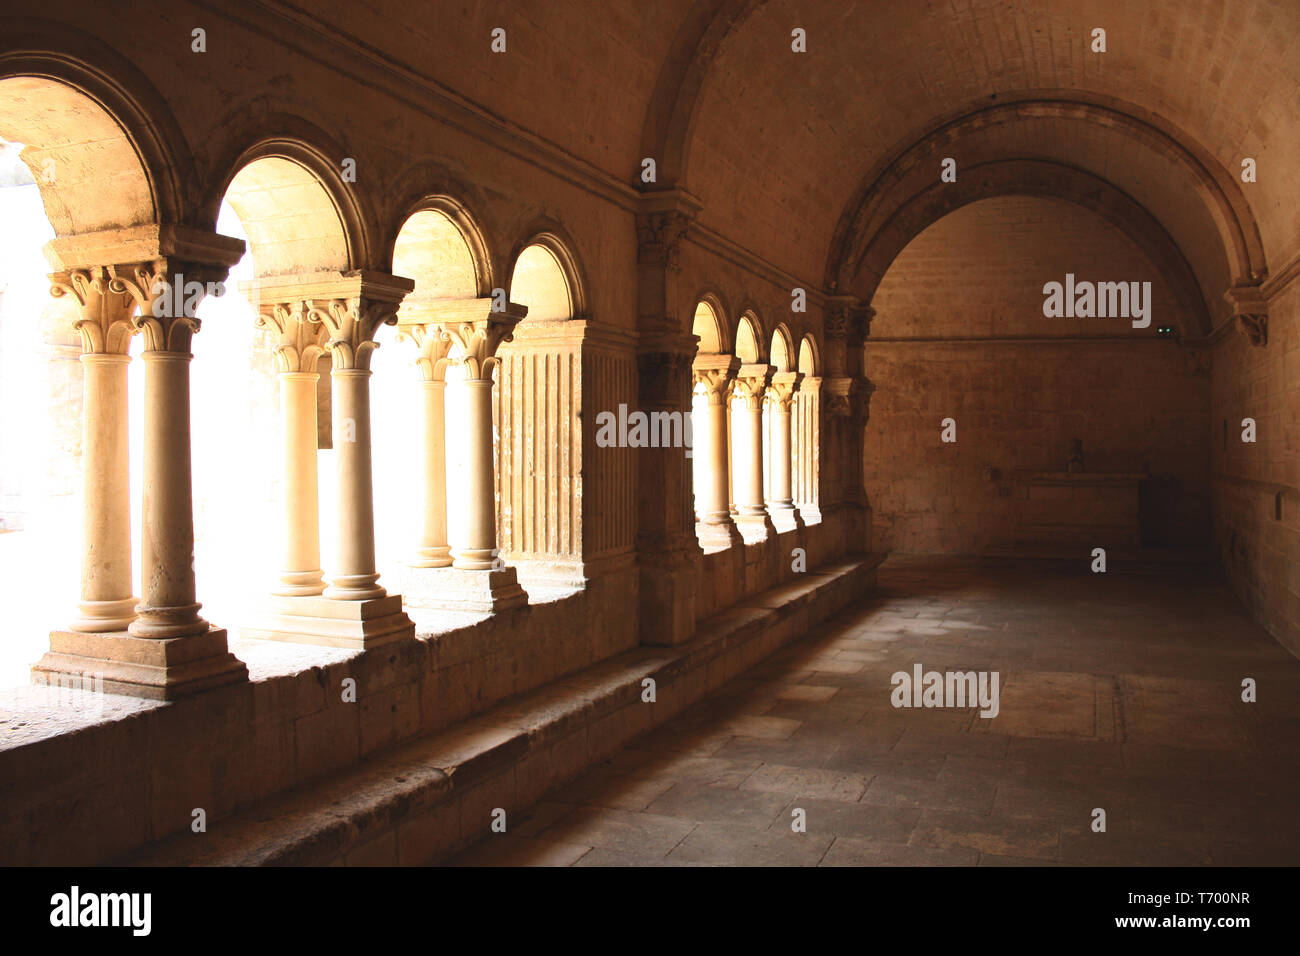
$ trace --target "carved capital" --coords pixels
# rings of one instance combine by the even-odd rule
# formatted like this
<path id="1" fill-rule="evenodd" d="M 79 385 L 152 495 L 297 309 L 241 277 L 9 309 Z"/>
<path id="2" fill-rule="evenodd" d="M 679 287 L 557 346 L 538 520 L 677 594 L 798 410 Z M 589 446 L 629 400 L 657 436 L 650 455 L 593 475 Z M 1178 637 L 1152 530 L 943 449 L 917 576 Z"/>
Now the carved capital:
<path id="1" fill-rule="evenodd" d="M 1238 331 L 1245 336 L 1252 346 L 1263 347 L 1267 345 L 1268 329 L 1268 303 L 1257 285 L 1239 285 L 1226 290 L 1225 300 L 1232 306 L 1234 323 Z"/>
<path id="2" fill-rule="evenodd" d="M 1238 331 L 1245 336 L 1252 346 L 1263 347 L 1267 345 L 1268 331 L 1268 315 L 1263 313 L 1242 313 L 1235 317 Z"/>
<path id="3" fill-rule="evenodd" d="M 70 296 L 77 300 L 80 314 L 74 326 L 80 334 L 84 353 L 128 354 L 131 337 L 137 329 L 131 318 L 135 308 L 135 299 L 124 290 L 115 291 L 111 287 L 111 274 L 108 268 L 102 266 L 83 269 L 72 269 L 54 273 L 49 276 L 51 285 L 50 292 L 55 299 Z"/>
<path id="4" fill-rule="evenodd" d="M 496 354 L 501 343 L 512 341 L 514 328 L 524 317 L 517 312 L 490 313 L 482 318 L 442 324 L 441 328 L 461 353 L 456 360 L 465 370 L 465 380 L 490 380 L 498 359 Z"/>
<path id="5" fill-rule="evenodd" d="M 331 354 L 333 370 L 369 370 L 373 351 L 378 347 L 373 338 L 380 327 L 386 324 L 396 324 L 397 303 L 357 296 L 322 300 L 307 300 L 306 305 L 310 319 L 321 324 L 326 332 L 326 346 Z"/>
<path id="6" fill-rule="evenodd" d="M 784 412 L 790 412 L 796 394 L 804 377 L 803 373 L 795 372 L 778 372 L 773 375 L 769 386 L 768 393 L 774 403 Z"/>
<path id="7" fill-rule="evenodd" d="M 847 418 L 854 424 L 865 424 L 869 417 L 869 408 L 870 398 L 876 388 L 874 384 L 864 378 L 839 377 L 830 379 L 828 383 L 829 394 L 827 404 L 828 411 L 834 416 Z"/>
<path id="8" fill-rule="evenodd" d="M 829 300 L 825 317 L 826 336 L 831 339 L 844 340 L 848 346 L 860 346 L 869 335 L 871 321 L 874 316 L 874 309 L 855 297 L 837 296 Z"/>
<path id="9" fill-rule="evenodd" d="M 743 364 L 736 374 L 734 393 L 744 398 L 746 406 L 750 411 L 761 410 L 763 401 L 775 370 L 772 366 L 757 364 Z"/>
<path id="10" fill-rule="evenodd" d="M 739 359 L 725 354 L 707 353 L 696 357 L 692 368 L 695 391 L 703 390 L 708 397 L 709 405 L 727 404 L 731 396 L 736 374 L 740 366 Z"/>
<path id="11" fill-rule="evenodd" d="M 449 354 L 453 344 L 451 336 L 439 326 L 426 324 L 400 325 L 399 339 L 410 340 L 416 347 L 418 352 L 415 364 L 419 372 L 421 380 L 426 382 L 445 381 L 446 368 L 449 362 Z"/>
<path id="12" fill-rule="evenodd" d="M 682 190 L 676 189 L 646 195 L 639 202 L 635 221 L 638 241 L 638 265 L 660 265 L 671 270 L 679 268 L 681 244 L 687 233 L 690 224 L 701 208 L 700 202 Z"/>
<path id="13" fill-rule="evenodd" d="M 206 295 L 224 295 L 224 280 L 228 273 L 228 266 L 168 258 L 159 258 L 151 261 L 109 267 L 111 278 L 109 286 L 114 292 L 129 294 L 139 311 L 132 321 L 145 335 L 145 351 L 189 354 L 193 338 L 202 324 L 197 317 L 198 307 Z"/>
<path id="14" fill-rule="evenodd" d="M 670 210 L 639 213 L 636 218 L 638 265 L 660 265 L 670 269 L 678 269 L 680 264 L 680 247 L 689 227 L 690 218 L 678 211 Z"/>
<path id="15" fill-rule="evenodd" d="M 271 331 L 277 372 L 316 372 L 319 357 L 327 351 L 326 328 L 313 317 L 306 301 L 299 300 L 274 303 L 259 302 L 258 327 Z"/>

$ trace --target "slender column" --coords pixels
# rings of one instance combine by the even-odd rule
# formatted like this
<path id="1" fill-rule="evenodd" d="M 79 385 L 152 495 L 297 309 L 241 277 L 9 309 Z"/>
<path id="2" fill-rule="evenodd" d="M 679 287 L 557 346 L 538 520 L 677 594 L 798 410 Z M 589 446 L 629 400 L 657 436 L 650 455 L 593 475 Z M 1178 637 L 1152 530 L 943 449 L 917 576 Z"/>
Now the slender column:
<path id="1" fill-rule="evenodd" d="M 729 446 L 727 426 L 735 373 L 739 365 L 738 359 L 727 355 L 702 355 L 697 357 L 693 370 L 696 383 L 704 386 L 708 399 L 707 447 L 703 451 L 710 463 L 707 482 L 699 509 L 703 534 L 713 540 L 731 540 L 737 535 L 730 509 Z"/>
<path id="2" fill-rule="evenodd" d="M 794 510 L 792 472 L 792 409 L 803 374 L 796 372 L 775 373 L 768 393 L 772 400 L 773 430 L 773 445 L 771 457 L 771 497 L 770 506 L 773 511 L 790 512 Z"/>
<path id="3" fill-rule="evenodd" d="M 259 325 L 276 334 L 275 356 L 280 392 L 282 439 L 282 546 L 281 573 L 271 593 L 284 596 L 311 596 L 321 594 L 324 588 L 320 551 L 317 458 L 317 363 L 323 352 L 323 327 L 311 320 L 303 302 L 276 302 L 259 315 Z"/>
<path id="4" fill-rule="evenodd" d="M 334 348 L 335 366 L 332 371 L 332 402 L 334 411 L 338 498 L 338 545 L 337 566 L 324 593 L 326 597 L 342 600 L 366 600 L 384 597 L 388 592 L 378 584 L 375 555 L 369 393 L 370 368 L 340 367 L 338 362 L 339 350 Z"/>
<path id="5" fill-rule="evenodd" d="M 82 337 L 84 374 L 82 462 L 83 478 L 83 530 L 79 616 L 68 627 L 76 632 L 123 632 L 134 619 L 137 600 L 132 594 L 127 378 L 134 299 L 124 291 L 115 292 L 108 287 L 112 277 L 105 268 L 68 270 L 51 276 L 51 291 L 54 296 L 72 295 L 78 302 L 81 315 L 75 325 Z"/>
<path id="6" fill-rule="evenodd" d="M 467 423 L 466 480 L 462 493 L 465 512 L 464 539 L 454 551 L 453 567 L 470 570 L 491 569 L 497 555 L 492 436 L 492 381 L 466 379 L 457 386 L 464 390 Z"/>
<path id="7" fill-rule="evenodd" d="M 774 368 L 764 365 L 743 365 L 739 371 L 737 378 L 737 388 L 742 393 L 748 446 L 748 459 L 742 486 L 737 495 L 738 512 L 743 517 L 759 517 L 767 514 L 763 490 L 763 402 Z"/>
<path id="8" fill-rule="evenodd" d="M 70 675 L 93 676 L 109 692 L 158 699 L 172 699 L 248 678 L 246 666 L 228 652 L 225 630 L 211 626 L 199 614 L 194 571 L 194 532 L 191 478 L 190 345 L 200 323 L 194 314 L 205 295 L 223 293 L 222 279 L 244 250 L 243 242 L 184 227 L 167 225 L 139 230 L 112 230 L 109 234 L 67 237 L 50 242 L 44 251 L 51 262 L 114 261 L 123 250 L 152 251 L 151 258 L 108 267 L 98 273 L 114 303 L 144 335 L 145 402 L 141 597 L 125 632 L 100 632 L 81 628 L 50 633 L 50 650 L 33 668 L 33 680 L 50 682 Z M 90 497 L 117 502 L 104 507 L 119 510 L 125 481 L 122 362 L 90 360 L 88 406 L 102 400 L 110 413 L 89 411 L 88 429 L 97 433 L 89 443 L 88 470 L 103 466 L 105 474 L 86 483 Z M 101 509 L 87 509 L 91 522 L 89 578 L 112 589 L 88 591 L 92 602 L 111 594 L 114 603 L 124 600 L 126 575 L 117 559 L 129 560 L 129 535 Z M 83 325 L 83 337 L 112 332 L 102 343 L 107 353 L 124 354 L 126 333 L 116 323 Z M 106 579 L 100 573 L 112 555 L 112 566 Z M 178 247 L 187 253 L 183 259 L 171 254 Z M 125 614 L 112 620 L 119 627 Z"/>
<path id="9" fill-rule="evenodd" d="M 264 325 L 279 332 L 277 356 L 283 398 L 285 441 L 285 562 L 278 586 L 253 625 L 242 628 L 243 637 L 354 648 L 369 648 L 414 637 L 414 625 L 403 612 L 403 599 L 380 585 L 376 561 L 370 399 L 371 359 L 379 326 L 395 323 L 398 306 L 415 283 L 395 275 L 363 271 L 323 272 L 263 277 L 255 287 L 261 299 Z M 336 552 L 325 587 L 320 566 L 318 475 L 316 465 L 318 439 L 316 367 L 327 349 L 331 358 L 331 403 L 337 496 L 335 520 L 338 528 Z"/>
<path id="10" fill-rule="evenodd" d="M 146 334 L 145 363 L 144 473 L 142 557 L 142 600 L 129 630 L 134 637 L 171 638 L 206 633 L 210 626 L 198 613 L 194 567 L 190 415 L 190 338 L 198 328 L 198 320 L 181 317 L 144 317 L 141 322 Z"/>
<path id="11" fill-rule="evenodd" d="M 428 568 L 448 567 L 452 562 L 448 541 L 447 514 L 445 391 L 445 371 L 451 338 L 437 326 L 416 325 L 402 331 L 413 339 L 420 351 L 417 365 L 420 375 L 421 410 L 423 421 L 423 467 L 424 477 L 423 518 L 418 546 L 409 563 L 411 567 Z"/>
<path id="12" fill-rule="evenodd" d="M 447 324 L 444 329 L 460 349 L 464 377 L 456 387 L 463 390 L 466 413 L 466 478 L 460 489 L 460 505 L 464 511 L 463 540 L 452 544 L 453 568 L 466 570 L 488 570 L 495 567 L 497 554 L 495 502 L 495 480 L 493 464 L 493 425 L 492 402 L 493 371 L 497 363 L 496 350 L 503 341 L 509 341 L 513 329 L 522 317 L 522 312 L 502 312 L 469 321 Z"/>
<path id="13" fill-rule="evenodd" d="M 396 322 L 397 302 L 360 296 L 310 303 L 310 315 L 325 326 L 332 363 L 332 400 L 337 481 L 338 550 L 336 567 L 323 594 L 330 599 L 354 601 L 383 598 L 387 592 L 379 584 L 375 558 L 373 492 L 369 395 L 370 359 L 376 345 L 372 338 L 382 324 Z"/>

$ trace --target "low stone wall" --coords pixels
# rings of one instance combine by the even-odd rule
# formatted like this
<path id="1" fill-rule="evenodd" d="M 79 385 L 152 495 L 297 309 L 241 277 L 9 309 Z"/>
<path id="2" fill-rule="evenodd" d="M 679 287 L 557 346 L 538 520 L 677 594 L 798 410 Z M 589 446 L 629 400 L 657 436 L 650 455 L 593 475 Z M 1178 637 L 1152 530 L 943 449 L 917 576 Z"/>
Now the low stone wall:
<path id="1" fill-rule="evenodd" d="M 490 833 L 493 810 L 503 809 L 508 821 L 553 789 L 718 688 L 855 599 L 874 582 L 877 558 L 865 557 L 818 569 L 711 618 L 692 642 L 672 648 L 636 648 L 538 691 L 515 698 L 440 735 L 389 750 L 358 767 L 266 804 L 197 835 L 187 832 L 115 862 L 157 865 L 401 865 L 435 862 Z M 642 681 L 648 676 L 656 681 L 656 701 L 644 701 Z"/>

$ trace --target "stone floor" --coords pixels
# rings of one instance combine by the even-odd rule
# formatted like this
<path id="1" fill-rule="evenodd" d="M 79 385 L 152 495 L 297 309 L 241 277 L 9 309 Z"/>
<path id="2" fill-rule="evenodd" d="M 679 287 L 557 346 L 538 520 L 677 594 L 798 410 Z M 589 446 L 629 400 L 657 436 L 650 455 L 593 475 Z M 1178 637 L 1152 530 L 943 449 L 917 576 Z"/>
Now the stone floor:
<path id="1" fill-rule="evenodd" d="M 459 865 L 1099 865 L 1296 864 L 1300 857 L 1300 663 L 1250 620 L 1220 582 L 1198 571 L 1104 575 L 951 560 L 891 559 L 880 571 L 877 591 L 770 660 L 564 787 L 452 861 Z M 894 709 L 890 677 L 919 663 L 927 670 L 999 672 L 1001 705 L 997 717 L 981 718 L 975 709 Z M 1248 676 L 1257 682 L 1258 703 L 1241 702 L 1241 684 Z M 1094 808 L 1105 809 L 1106 832 L 1092 832 Z M 805 811 L 806 832 L 793 832 L 796 809 Z"/>

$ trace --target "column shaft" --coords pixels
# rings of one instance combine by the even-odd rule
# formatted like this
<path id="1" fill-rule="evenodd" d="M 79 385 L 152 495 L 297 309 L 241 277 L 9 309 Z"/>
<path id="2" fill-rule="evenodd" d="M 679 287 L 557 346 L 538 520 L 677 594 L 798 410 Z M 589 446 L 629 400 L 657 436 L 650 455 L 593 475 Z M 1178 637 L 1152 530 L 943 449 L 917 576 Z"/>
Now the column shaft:
<path id="1" fill-rule="evenodd" d="M 730 488 L 728 436 L 727 420 L 729 413 L 729 404 L 724 393 L 718 402 L 710 395 L 709 414 L 709 454 L 712 460 L 710 495 L 703 517 L 705 521 L 728 521 L 730 514 L 729 492 Z"/>
<path id="2" fill-rule="evenodd" d="M 127 375 L 130 359 L 126 354 L 90 352 L 80 355 L 84 371 L 83 424 L 83 548 L 79 617 L 69 626 L 72 630 L 86 632 L 121 632 L 134 620 L 137 601 L 132 594 Z"/>
<path id="3" fill-rule="evenodd" d="M 415 567 L 445 567 L 451 564 L 447 533 L 447 507 L 445 429 L 445 382 L 440 380 L 425 380 L 420 383 L 424 426 L 424 501 L 423 522 L 419 546 L 410 564 Z"/>
<path id="4" fill-rule="evenodd" d="M 319 376 L 316 372 L 279 372 L 283 441 L 283 556 L 279 582 L 272 593 L 289 596 L 320 595 L 324 588 L 320 558 L 317 453 L 317 384 Z"/>
<path id="5" fill-rule="evenodd" d="M 128 630 L 134 637 L 170 638 L 205 633 L 210 627 L 198 614 L 200 606 L 196 601 L 192 493 L 189 367 L 192 355 L 187 352 L 145 351 L 144 490 L 142 552 L 142 601 Z"/>
<path id="6" fill-rule="evenodd" d="M 377 585 L 378 577 L 375 558 L 369 394 L 369 369 L 336 368 L 331 372 L 333 409 L 335 424 L 335 450 L 338 472 L 338 566 L 324 592 L 326 597 L 344 600 L 363 600 L 385 597 L 385 589 Z"/>
<path id="7" fill-rule="evenodd" d="M 792 492 L 792 419 L 790 403 L 777 401 L 773 405 L 773 442 L 771 462 L 772 505 L 777 508 L 787 510 L 793 507 Z"/>
<path id="8" fill-rule="evenodd" d="M 743 515 L 759 515 L 765 512 L 763 488 L 763 413 L 761 400 L 749 398 L 745 409 L 748 435 L 748 465 L 745 486 L 742 490 L 743 497 L 739 503 L 739 513 Z"/>
<path id="9" fill-rule="evenodd" d="M 467 379 L 458 386 L 464 388 L 467 424 L 466 431 L 466 480 L 461 490 L 465 518 L 463 533 L 466 539 L 453 548 L 453 567 L 472 570 L 491 569 L 494 565 L 496 556 L 495 489 L 493 459 L 492 379 Z"/>

